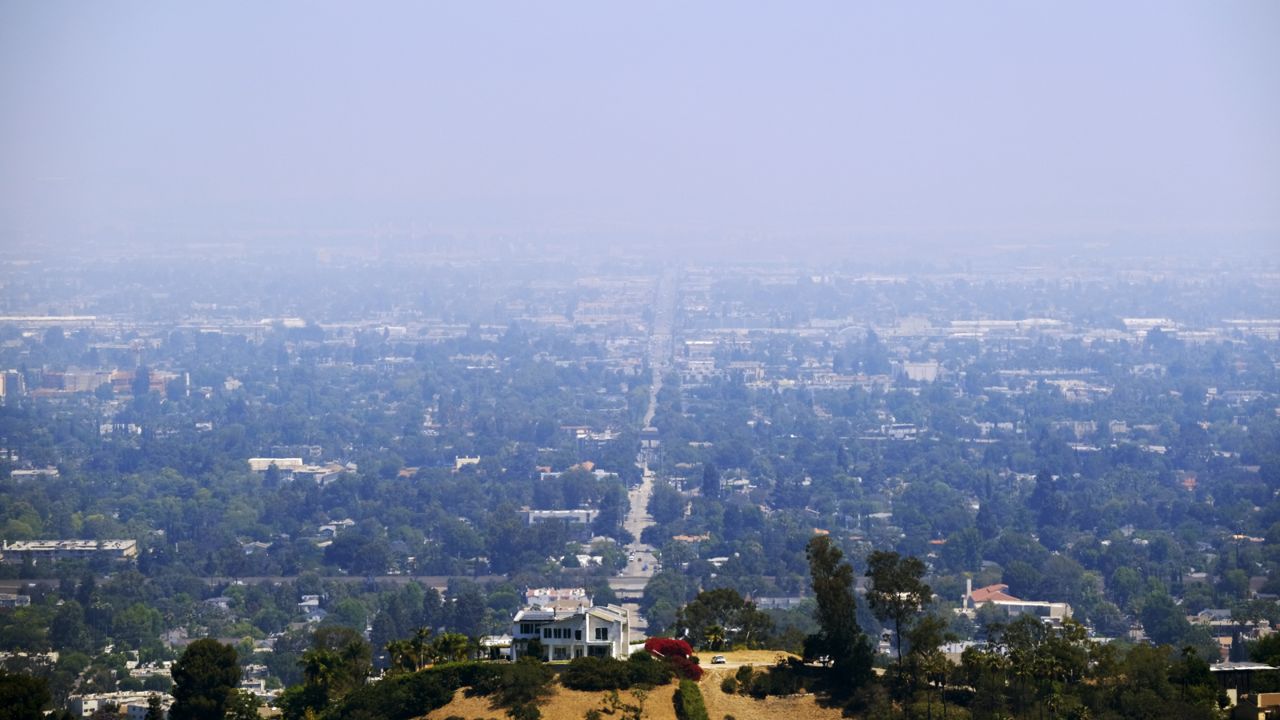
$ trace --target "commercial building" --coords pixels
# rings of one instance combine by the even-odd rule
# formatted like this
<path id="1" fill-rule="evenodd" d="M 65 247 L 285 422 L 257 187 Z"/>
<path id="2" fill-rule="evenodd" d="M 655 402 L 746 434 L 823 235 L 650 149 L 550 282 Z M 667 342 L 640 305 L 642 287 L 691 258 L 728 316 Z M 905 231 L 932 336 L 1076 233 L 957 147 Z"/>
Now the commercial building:
<path id="1" fill-rule="evenodd" d="M 0 561 L 7 563 L 21 563 L 29 560 L 34 563 L 73 559 L 107 558 L 118 561 L 135 560 L 138 553 L 136 540 L 47 540 L 4 542 L 0 548 Z"/>

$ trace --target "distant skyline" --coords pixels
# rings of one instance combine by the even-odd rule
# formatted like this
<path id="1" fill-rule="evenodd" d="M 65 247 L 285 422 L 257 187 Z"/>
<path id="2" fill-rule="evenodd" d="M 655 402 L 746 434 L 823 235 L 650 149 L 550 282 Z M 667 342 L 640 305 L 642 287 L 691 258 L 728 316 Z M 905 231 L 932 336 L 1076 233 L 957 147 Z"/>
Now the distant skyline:
<path id="1" fill-rule="evenodd" d="M 629 239 L 656 237 L 704 247 L 746 246 L 756 251 L 829 248 L 844 254 L 886 239 L 919 250 L 962 251 L 965 243 L 1116 244 L 1241 247 L 1275 257 L 1280 246 L 1280 4 L 1272 1 L 805 3 L 384 3 L 221 2 L 203 4 L 2 2 L 0 18 L 0 249 L 93 241 L 176 243 L 278 237 L 354 237 L 380 230 L 416 238 L 442 234 Z"/>

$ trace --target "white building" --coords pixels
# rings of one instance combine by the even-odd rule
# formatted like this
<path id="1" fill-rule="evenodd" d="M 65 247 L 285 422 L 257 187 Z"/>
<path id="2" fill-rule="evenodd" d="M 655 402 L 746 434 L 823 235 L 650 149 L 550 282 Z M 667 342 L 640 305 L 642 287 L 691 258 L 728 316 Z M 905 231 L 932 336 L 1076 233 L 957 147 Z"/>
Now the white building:
<path id="1" fill-rule="evenodd" d="M 927 361 L 903 361 L 899 363 L 895 363 L 898 374 L 905 377 L 910 381 L 931 383 L 937 380 L 941 369 L 940 363 L 934 359 Z"/>
<path id="2" fill-rule="evenodd" d="M 122 715 L 130 720 L 145 720 L 149 707 L 149 700 L 152 695 L 156 695 L 160 698 L 165 717 L 167 717 L 169 709 L 173 702 L 173 697 L 165 693 L 120 691 L 120 692 L 90 694 L 70 697 L 68 702 L 71 713 L 83 718 L 90 716 L 109 703 L 118 706 Z"/>
<path id="3" fill-rule="evenodd" d="M 525 588 L 525 604 L 531 608 L 573 610 L 592 606 L 591 599 L 586 589 L 582 587 L 541 587 L 541 588 Z"/>
<path id="4" fill-rule="evenodd" d="M 569 612 L 552 610 L 530 609 L 520 610 L 513 619 L 511 630 L 511 654 L 513 660 L 525 654 L 530 640 L 539 639 L 543 649 L 543 659 L 550 661 L 567 661 L 583 656 L 625 659 L 629 653 L 630 624 L 628 610 L 616 604 L 577 609 Z"/>
<path id="5" fill-rule="evenodd" d="M 536 523 L 555 520 L 562 521 L 572 524 L 590 525 L 599 514 L 599 510 L 589 509 L 563 510 L 534 510 L 525 508 L 522 512 L 526 515 L 527 523 L 531 525 Z"/>
<path id="6" fill-rule="evenodd" d="M 1042 621 L 1057 625 L 1067 618 L 1072 617 L 1072 610 L 1069 604 L 1062 602 L 1032 601 L 1019 599 L 1007 593 L 1008 588 L 1007 584 L 996 584 L 976 589 L 972 587 L 972 579 L 967 579 L 966 584 L 966 593 L 962 600 L 962 611 L 971 614 L 983 605 L 993 605 L 1011 617 L 1024 614 L 1034 615 Z"/>
<path id="7" fill-rule="evenodd" d="M 289 458 L 257 457 L 259 458 L 249 458 L 247 461 L 250 471 L 264 473 L 273 465 L 280 471 L 290 471 L 304 467 L 304 461 L 301 457 Z"/>
<path id="8" fill-rule="evenodd" d="M 70 559 L 86 559 L 96 557 L 103 557 L 115 560 L 131 560 L 137 558 L 138 552 L 136 540 L 129 539 L 125 540 L 45 540 L 4 542 L 0 547 L 0 559 L 7 563 L 20 563 L 28 559 L 34 563 Z"/>

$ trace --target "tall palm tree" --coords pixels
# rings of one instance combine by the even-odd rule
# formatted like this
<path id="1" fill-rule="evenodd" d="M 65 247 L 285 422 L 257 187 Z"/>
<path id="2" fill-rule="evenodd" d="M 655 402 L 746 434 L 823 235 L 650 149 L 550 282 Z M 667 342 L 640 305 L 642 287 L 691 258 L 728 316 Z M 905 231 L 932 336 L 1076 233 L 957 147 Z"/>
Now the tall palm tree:
<path id="1" fill-rule="evenodd" d="M 419 671 L 425 668 L 432 660 L 432 644 L 430 640 L 431 630 L 426 627 L 420 627 L 415 632 L 413 637 L 408 641 L 412 653 L 414 670 Z"/>

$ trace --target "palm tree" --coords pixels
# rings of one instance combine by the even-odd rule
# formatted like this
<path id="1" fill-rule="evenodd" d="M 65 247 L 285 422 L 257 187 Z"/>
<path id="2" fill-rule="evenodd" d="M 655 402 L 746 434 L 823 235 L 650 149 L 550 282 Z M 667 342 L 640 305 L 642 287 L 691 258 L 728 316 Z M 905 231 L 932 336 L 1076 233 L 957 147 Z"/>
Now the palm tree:
<path id="1" fill-rule="evenodd" d="M 466 659 L 469 649 L 469 641 L 467 636 L 459 633 L 446 632 L 436 638 L 433 644 L 433 648 L 438 657 L 443 660 L 460 661 Z"/>
<path id="2" fill-rule="evenodd" d="M 327 694 L 335 679 L 340 659 L 331 651 L 320 649 L 310 649 L 304 653 L 301 662 L 303 666 L 304 680 L 307 685 L 320 688 Z"/>
<path id="3" fill-rule="evenodd" d="M 725 629 L 719 625 L 712 625 L 707 628 L 704 634 L 704 641 L 709 648 L 713 650 L 720 650 L 725 640 Z"/>
<path id="4" fill-rule="evenodd" d="M 425 668 L 432 660 L 432 649 L 430 639 L 431 630 L 426 627 L 421 627 L 416 630 L 414 635 L 408 642 L 412 653 L 413 665 L 415 671 L 419 671 Z"/>
<path id="5" fill-rule="evenodd" d="M 942 717 L 947 718 L 946 693 L 948 673 L 951 669 L 951 664 L 942 651 L 935 650 L 924 655 L 920 660 L 921 667 L 930 686 L 934 685 L 936 680 L 942 709 Z M 926 690 L 928 702 L 928 715 L 932 718 L 932 711 L 933 695 Z"/>
<path id="6" fill-rule="evenodd" d="M 394 640 L 387 643 L 386 650 L 390 658 L 392 672 L 413 671 L 417 669 L 417 656 L 413 649 L 411 640 Z"/>

